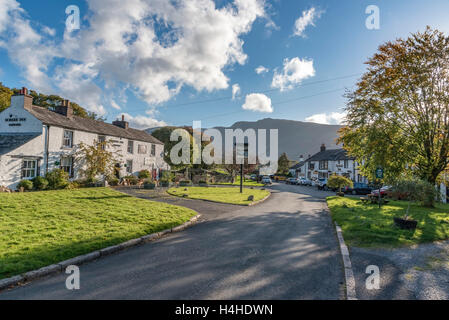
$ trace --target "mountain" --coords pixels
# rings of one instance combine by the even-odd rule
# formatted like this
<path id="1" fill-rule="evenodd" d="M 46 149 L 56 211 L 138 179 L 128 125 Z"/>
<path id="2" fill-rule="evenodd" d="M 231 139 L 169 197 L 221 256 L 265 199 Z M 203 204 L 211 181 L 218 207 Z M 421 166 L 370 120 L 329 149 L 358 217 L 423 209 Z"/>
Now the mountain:
<path id="1" fill-rule="evenodd" d="M 337 131 L 343 126 L 337 125 L 328 125 L 306 122 L 290 120 L 266 118 L 258 121 L 253 122 L 243 121 L 234 123 L 229 129 L 235 129 L 239 128 L 245 130 L 249 128 L 258 129 L 267 129 L 267 136 L 270 129 L 278 129 L 278 149 L 279 155 L 284 152 L 288 155 L 289 159 L 298 161 L 301 154 L 305 158 L 320 151 L 320 146 L 324 143 L 328 149 L 335 149 L 341 147 L 336 144 L 336 140 L 338 136 Z M 217 127 L 216 129 L 220 130 L 224 137 L 224 130 L 227 127 Z M 267 150 L 269 150 L 269 143 L 267 140 Z"/>
<path id="2" fill-rule="evenodd" d="M 336 140 L 338 136 L 337 131 L 342 127 L 339 125 L 328 125 L 306 122 L 290 120 L 266 118 L 258 121 L 243 121 L 234 123 L 231 127 L 216 127 L 222 134 L 224 139 L 224 129 L 235 129 L 239 128 L 245 130 L 251 128 L 256 129 L 267 129 L 267 135 L 270 129 L 278 129 L 278 149 L 279 155 L 284 152 L 288 155 L 289 159 L 298 161 L 301 154 L 305 158 L 320 151 L 320 146 L 324 143 L 328 149 L 335 149 L 341 147 L 336 144 Z M 156 128 L 152 128 L 145 131 L 151 134 Z M 269 140 L 267 136 L 267 150 L 269 151 Z"/>

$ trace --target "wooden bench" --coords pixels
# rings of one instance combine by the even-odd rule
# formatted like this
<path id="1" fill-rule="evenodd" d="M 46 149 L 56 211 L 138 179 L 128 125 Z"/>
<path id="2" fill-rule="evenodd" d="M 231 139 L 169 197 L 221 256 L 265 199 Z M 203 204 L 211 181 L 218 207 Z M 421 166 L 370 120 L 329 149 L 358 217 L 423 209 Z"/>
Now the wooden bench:
<path id="1" fill-rule="evenodd" d="M 368 204 L 371 200 L 367 197 L 360 197 L 360 199 L 362 202 L 362 204 Z"/>

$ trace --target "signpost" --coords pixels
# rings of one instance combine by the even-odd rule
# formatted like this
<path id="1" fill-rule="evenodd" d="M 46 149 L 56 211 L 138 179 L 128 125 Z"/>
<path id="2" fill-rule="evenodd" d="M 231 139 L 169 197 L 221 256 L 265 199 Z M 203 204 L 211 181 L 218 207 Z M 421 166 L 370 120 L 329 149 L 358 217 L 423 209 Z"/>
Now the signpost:
<path id="1" fill-rule="evenodd" d="M 236 155 L 238 155 L 244 158 L 243 161 L 240 166 L 240 193 L 243 193 L 243 177 L 244 177 L 243 173 L 244 159 L 248 157 L 248 143 L 239 144 L 235 143 L 234 145 L 236 146 Z"/>
<path id="2" fill-rule="evenodd" d="M 382 167 L 378 167 L 375 172 L 375 174 L 376 178 L 380 180 L 383 179 L 384 175 L 384 171 Z M 378 200 L 379 206 L 379 210 L 381 207 L 381 194 L 382 182 L 380 182 L 379 191 L 379 197 L 378 195 L 379 202 Z"/>

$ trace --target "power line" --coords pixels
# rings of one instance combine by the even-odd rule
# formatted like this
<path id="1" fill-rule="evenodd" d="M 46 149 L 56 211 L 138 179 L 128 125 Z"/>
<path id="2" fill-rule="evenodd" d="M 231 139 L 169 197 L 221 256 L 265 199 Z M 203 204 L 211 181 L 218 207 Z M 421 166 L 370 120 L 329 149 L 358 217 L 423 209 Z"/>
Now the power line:
<path id="1" fill-rule="evenodd" d="M 176 108 L 191 105 L 207 103 L 233 99 L 232 98 L 232 96 L 225 96 L 227 97 L 222 97 L 211 99 L 188 102 L 183 103 L 164 106 L 164 108 Z M 293 87 L 292 89 L 302 88 L 303 87 L 333 81 L 346 79 L 362 75 L 362 73 L 355 73 L 357 74 L 352 74 L 333 78 L 304 83 L 298 85 Z M 257 93 L 267 93 L 272 92 L 280 90 L 276 88 L 277 89 L 257 90 Z M 137 111 L 147 109 L 149 108 L 143 108 L 141 109 L 135 109 L 132 111 Z"/>
<path id="2" fill-rule="evenodd" d="M 287 103 L 291 102 L 305 99 L 323 95 L 332 93 L 340 91 L 346 89 L 346 87 L 342 87 L 337 89 L 326 91 L 311 95 L 303 96 L 296 98 L 273 103 L 273 105 L 278 105 Z M 238 110 L 240 111 L 235 111 L 233 112 L 215 115 L 200 119 L 194 119 L 201 121 L 209 119 L 214 118 L 230 115 L 240 113 L 246 112 L 246 110 Z M 180 122 L 176 124 L 173 125 L 175 126 L 180 125 L 184 125 L 188 122 L 192 120 L 190 119 L 188 120 L 187 120 L 182 123 Z"/>

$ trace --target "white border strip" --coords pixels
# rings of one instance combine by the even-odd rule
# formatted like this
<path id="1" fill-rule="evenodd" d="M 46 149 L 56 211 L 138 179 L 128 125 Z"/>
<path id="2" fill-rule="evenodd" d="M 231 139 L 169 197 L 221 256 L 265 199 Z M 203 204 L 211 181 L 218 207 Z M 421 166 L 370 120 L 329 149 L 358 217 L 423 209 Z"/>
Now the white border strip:
<path id="1" fill-rule="evenodd" d="M 355 280 L 350 259 L 349 255 L 349 251 L 344 241 L 341 228 L 335 221 L 336 230 L 341 252 L 343 258 L 343 262 L 345 271 L 346 291 L 346 295 L 348 300 L 357 300 L 356 295 L 355 284 Z"/>

